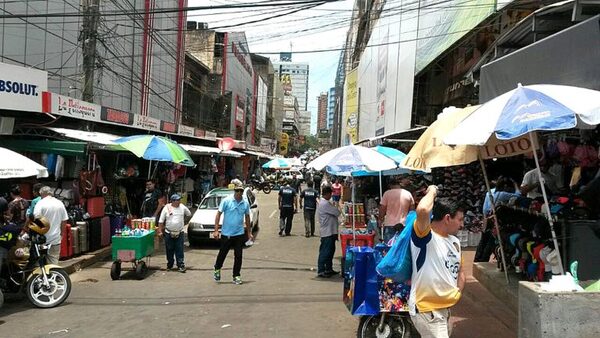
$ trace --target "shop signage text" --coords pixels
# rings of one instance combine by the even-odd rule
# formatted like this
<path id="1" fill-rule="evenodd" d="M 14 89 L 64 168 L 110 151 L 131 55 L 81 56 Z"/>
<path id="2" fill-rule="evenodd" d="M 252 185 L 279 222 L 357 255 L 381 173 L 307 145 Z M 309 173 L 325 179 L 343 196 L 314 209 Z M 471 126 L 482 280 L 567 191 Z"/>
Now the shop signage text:
<path id="1" fill-rule="evenodd" d="M 96 122 L 101 120 L 101 106 L 99 105 L 87 102 L 73 98 L 49 92 L 43 92 L 43 112 L 90 121 Z"/>
<path id="2" fill-rule="evenodd" d="M 166 132 L 171 133 L 175 133 L 177 132 L 177 128 L 175 124 L 170 122 L 165 121 L 161 121 L 160 124 L 160 130 Z"/>
<path id="3" fill-rule="evenodd" d="M 133 121 L 133 114 L 125 112 L 119 110 L 106 107 L 102 107 L 101 112 L 101 118 L 103 121 L 120 124 L 127 125 L 132 125 Z"/>
<path id="4" fill-rule="evenodd" d="M 183 125 L 180 124 L 178 127 L 178 133 L 179 135 L 188 136 L 194 136 L 194 128 Z"/>
<path id="5" fill-rule="evenodd" d="M 528 135 L 525 135 L 515 139 L 505 141 L 497 140 L 495 137 L 485 145 L 480 148 L 480 155 L 485 159 L 500 158 L 514 156 L 527 153 L 531 153 L 533 149 L 531 141 Z M 533 136 L 536 143 L 536 150 L 537 148 L 537 137 Z"/>
<path id="6" fill-rule="evenodd" d="M 134 114 L 134 119 L 133 126 L 136 127 L 152 131 L 160 131 L 161 121 L 157 119 L 150 117 L 137 114 L 135 116 Z"/>
<path id="7" fill-rule="evenodd" d="M 47 90 L 47 72 L 3 63 L 0 63 L 0 109 L 36 112 L 42 112 L 42 93 Z"/>
<path id="8" fill-rule="evenodd" d="M 214 132 L 206 131 L 205 134 L 205 138 L 211 140 L 216 140 L 217 134 Z"/>

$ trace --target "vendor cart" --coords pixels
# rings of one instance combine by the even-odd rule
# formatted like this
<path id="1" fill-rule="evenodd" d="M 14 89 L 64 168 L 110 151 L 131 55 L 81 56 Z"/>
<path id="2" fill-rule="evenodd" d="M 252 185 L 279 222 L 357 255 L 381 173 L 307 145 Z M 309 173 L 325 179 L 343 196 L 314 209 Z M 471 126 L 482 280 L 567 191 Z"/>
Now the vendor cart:
<path id="1" fill-rule="evenodd" d="M 150 257 L 154 251 L 154 243 L 155 231 L 151 230 L 140 236 L 112 236 L 112 259 L 113 261 L 110 273 L 112 280 L 117 280 L 120 278 L 121 270 L 121 264 L 124 262 L 129 262 L 132 264 L 132 268 L 139 280 L 143 279 L 146 275 L 148 270 L 148 266 L 150 262 Z"/>

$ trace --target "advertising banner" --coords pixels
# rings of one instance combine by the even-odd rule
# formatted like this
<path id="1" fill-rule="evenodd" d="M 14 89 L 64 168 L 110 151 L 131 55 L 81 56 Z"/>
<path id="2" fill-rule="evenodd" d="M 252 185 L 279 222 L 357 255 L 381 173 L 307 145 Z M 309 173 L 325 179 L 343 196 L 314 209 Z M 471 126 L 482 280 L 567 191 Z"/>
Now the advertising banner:
<path id="1" fill-rule="evenodd" d="M 277 151 L 277 144 L 276 140 L 268 138 L 262 137 L 261 138 L 261 150 L 266 153 L 269 154 L 275 154 Z"/>
<path id="2" fill-rule="evenodd" d="M 384 134 L 385 130 L 385 112 L 387 79 L 388 61 L 388 48 L 387 44 L 389 40 L 389 30 L 386 30 L 382 40 L 382 45 L 378 49 L 378 60 L 377 83 L 377 105 L 376 130 L 375 135 L 380 136 Z"/>
<path id="3" fill-rule="evenodd" d="M 469 0 L 467 5 L 464 0 L 453 0 L 449 1 L 435 0 L 420 0 L 419 22 L 417 51 L 415 68 L 417 74 L 426 67 L 457 41 L 465 35 L 495 11 L 496 0 Z"/>
<path id="4" fill-rule="evenodd" d="M 483 159 L 488 159 L 508 157 L 529 153 L 530 155 L 533 149 L 531 141 L 528 134 L 527 134 L 518 138 L 506 141 L 502 140 L 498 140 L 495 136 L 492 136 L 492 140 L 485 145 L 480 147 L 480 154 Z M 534 140 L 536 149 L 539 149 L 539 145 L 537 139 L 537 134 L 534 134 Z"/>
<path id="5" fill-rule="evenodd" d="M 0 63 L 0 109 L 36 112 L 42 112 L 42 93 L 47 90 L 48 77 L 47 72 L 34 69 L 17 66 L 4 63 Z"/>
<path id="6" fill-rule="evenodd" d="M 211 140 L 216 140 L 217 136 L 217 134 L 215 132 L 205 131 L 205 138 Z"/>
<path id="7" fill-rule="evenodd" d="M 344 119 L 346 126 L 345 130 L 344 145 L 353 144 L 358 142 L 358 122 L 359 118 L 358 105 L 358 93 L 357 78 L 358 70 L 356 68 L 347 73 L 346 78 L 345 94 L 346 98 Z"/>
<path id="8" fill-rule="evenodd" d="M 118 124 L 128 125 L 132 125 L 134 118 L 133 114 L 115 109 L 110 108 L 106 107 L 101 107 L 101 120 L 106 122 Z"/>
<path id="9" fill-rule="evenodd" d="M 257 104 L 256 119 L 256 129 L 262 132 L 264 132 L 266 128 L 266 122 L 268 95 L 268 89 L 266 84 L 261 77 L 258 77 L 257 100 L 256 99 Z"/>

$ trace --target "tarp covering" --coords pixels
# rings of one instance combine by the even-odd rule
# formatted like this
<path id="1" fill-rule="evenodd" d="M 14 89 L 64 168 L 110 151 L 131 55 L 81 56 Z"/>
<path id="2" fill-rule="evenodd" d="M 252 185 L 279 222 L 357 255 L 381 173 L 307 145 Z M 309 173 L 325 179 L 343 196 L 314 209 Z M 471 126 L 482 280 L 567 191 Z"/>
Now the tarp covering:
<path id="1" fill-rule="evenodd" d="M 480 103 L 484 103 L 498 96 L 515 88 L 519 82 L 523 85 L 538 84 L 555 84 L 576 86 L 591 89 L 600 90 L 600 28 L 600 16 L 596 16 L 590 19 L 508 55 L 483 66 L 481 70 L 480 83 Z"/>
<path id="2" fill-rule="evenodd" d="M 20 153 L 21 152 L 35 152 L 48 153 L 66 156 L 80 156 L 85 154 L 87 143 L 85 142 L 61 141 L 37 140 L 2 140 L 2 146 Z"/>

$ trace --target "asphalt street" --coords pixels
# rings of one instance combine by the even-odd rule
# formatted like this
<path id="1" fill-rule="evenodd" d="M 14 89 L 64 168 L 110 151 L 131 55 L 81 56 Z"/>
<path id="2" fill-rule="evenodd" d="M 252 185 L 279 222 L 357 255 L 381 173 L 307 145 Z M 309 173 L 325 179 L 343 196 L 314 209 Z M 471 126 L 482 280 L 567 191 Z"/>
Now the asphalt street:
<path id="1" fill-rule="evenodd" d="M 232 251 L 226 261 L 221 282 L 217 283 L 212 279 L 212 267 L 219 248 L 214 244 L 191 248 L 186 246 L 185 259 L 188 270 L 185 274 L 166 270 L 166 260 L 160 251 L 151 258 L 149 276 L 139 282 L 131 272 L 124 273 L 121 280 L 115 281 L 110 280 L 110 261 L 102 262 L 71 275 L 73 286 L 71 296 L 62 306 L 52 309 L 36 309 L 25 299 L 8 301 L 0 311 L 0 336 L 7 337 L 314 337 L 355 337 L 358 319 L 350 314 L 342 302 L 342 278 L 318 279 L 315 272 L 319 242 L 319 238 L 305 238 L 302 214 L 294 216 L 293 236 L 281 238 L 277 234 L 278 230 L 277 191 L 268 195 L 258 194 L 261 230 L 253 247 L 244 250 L 243 285 L 231 284 Z M 470 277 L 465 295 L 453 313 L 454 337 L 514 337 L 516 316 Z M 339 242 L 333 269 L 339 270 L 340 254 Z M 472 253 L 466 252 L 465 262 L 472 261 Z"/>

